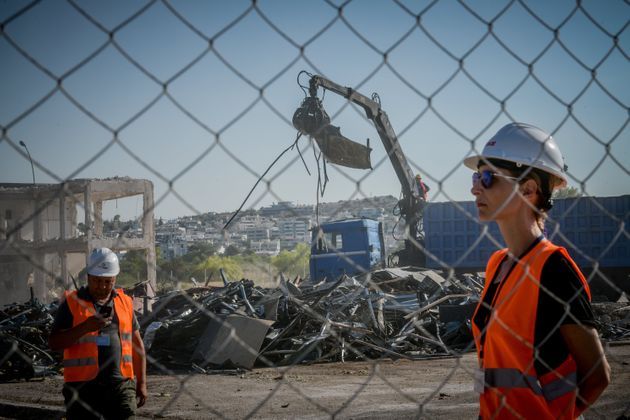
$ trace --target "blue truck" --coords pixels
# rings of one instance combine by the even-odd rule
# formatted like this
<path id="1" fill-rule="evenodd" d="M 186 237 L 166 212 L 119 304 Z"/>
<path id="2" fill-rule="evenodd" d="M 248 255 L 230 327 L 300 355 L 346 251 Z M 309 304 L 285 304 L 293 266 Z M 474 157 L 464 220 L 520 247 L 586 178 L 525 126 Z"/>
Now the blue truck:
<path id="1" fill-rule="evenodd" d="M 312 230 L 310 266 L 310 278 L 316 281 L 326 280 L 335 282 L 342 274 L 355 275 L 377 268 L 384 268 L 387 260 L 385 250 L 382 224 L 375 220 L 362 218 L 360 219 L 349 219 L 325 223 Z"/>

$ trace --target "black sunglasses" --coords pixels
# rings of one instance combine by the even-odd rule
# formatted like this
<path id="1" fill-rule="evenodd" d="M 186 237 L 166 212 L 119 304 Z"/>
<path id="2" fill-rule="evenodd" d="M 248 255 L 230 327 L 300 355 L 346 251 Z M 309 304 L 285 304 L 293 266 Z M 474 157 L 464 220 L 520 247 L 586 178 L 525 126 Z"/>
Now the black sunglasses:
<path id="1" fill-rule="evenodd" d="M 474 172 L 472 175 L 472 180 L 473 186 L 480 181 L 482 186 L 486 189 L 489 189 L 493 184 L 495 177 L 499 177 L 513 180 L 518 182 L 519 178 L 505 175 L 500 173 L 495 172 L 491 170 L 485 170 L 480 172 Z"/>

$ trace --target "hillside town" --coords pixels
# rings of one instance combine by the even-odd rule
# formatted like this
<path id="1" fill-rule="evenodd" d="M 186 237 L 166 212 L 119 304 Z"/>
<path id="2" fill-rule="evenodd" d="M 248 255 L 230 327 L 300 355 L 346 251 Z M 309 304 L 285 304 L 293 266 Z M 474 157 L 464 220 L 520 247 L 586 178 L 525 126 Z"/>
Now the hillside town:
<path id="1" fill-rule="evenodd" d="M 397 226 L 398 217 L 394 211 L 397 201 L 392 195 L 320 204 L 318 216 L 314 205 L 302 205 L 287 201 L 278 202 L 258 209 L 252 209 L 241 212 L 231 223 L 229 229 L 223 228 L 233 214 L 211 212 L 193 216 L 186 216 L 167 220 L 160 218 L 155 221 L 156 246 L 161 257 L 168 260 L 186 255 L 192 245 L 203 243 L 211 245 L 216 249 L 218 254 L 224 254 L 229 247 L 236 252 L 249 251 L 261 255 L 276 256 L 283 250 L 291 250 L 301 243 L 310 244 L 311 228 L 319 222 L 352 218 L 368 218 L 377 220 L 383 223 L 387 249 L 395 249 L 397 241 L 391 233 Z M 110 234 L 119 234 L 121 230 L 126 230 L 125 236 L 134 235 L 134 227 L 132 222 L 126 222 L 131 224 L 127 230 L 119 224 L 109 223 Z"/>

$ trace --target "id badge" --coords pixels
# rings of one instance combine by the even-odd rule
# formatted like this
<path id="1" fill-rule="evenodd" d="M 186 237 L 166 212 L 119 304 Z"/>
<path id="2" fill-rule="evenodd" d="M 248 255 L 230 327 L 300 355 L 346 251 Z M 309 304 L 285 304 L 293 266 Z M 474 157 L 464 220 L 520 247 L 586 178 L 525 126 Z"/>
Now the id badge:
<path id="1" fill-rule="evenodd" d="M 97 346 L 110 346 L 110 336 L 108 335 L 98 335 L 96 338 L 96 342 Z"/>

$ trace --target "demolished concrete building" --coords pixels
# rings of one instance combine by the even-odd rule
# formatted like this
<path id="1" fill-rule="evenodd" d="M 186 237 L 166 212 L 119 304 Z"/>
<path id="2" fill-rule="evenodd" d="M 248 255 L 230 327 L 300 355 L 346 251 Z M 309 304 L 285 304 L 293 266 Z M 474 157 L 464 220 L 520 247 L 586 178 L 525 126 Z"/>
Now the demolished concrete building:
<path id="1" fill-rule="evenodd" d="M 85 266 L 91 248 L 107 247 L 117 252 L 129 250 L 143 250 L 146 254 L 147 274 L 145 295 L 150 297 L 154 294 L 156 278 L 156 262 L 153 211 L 154 206 L 153 185 L 149 180 L 116 177 L 105 179 L 77 179 L 58 184 L 32 184 L 0 183 L 0 305 L 29 300 L 31 293 L 41 302 L 49 302 L 60 297 L 60 293 L 73 287 L 73 278 L 77 278 Z M 131 196 L 142 197 L 141 234 L 132 236 L 106 237 L 103 233 L 103 202 Z M 150 300 L 145 299 L 145 310 Z"/>

